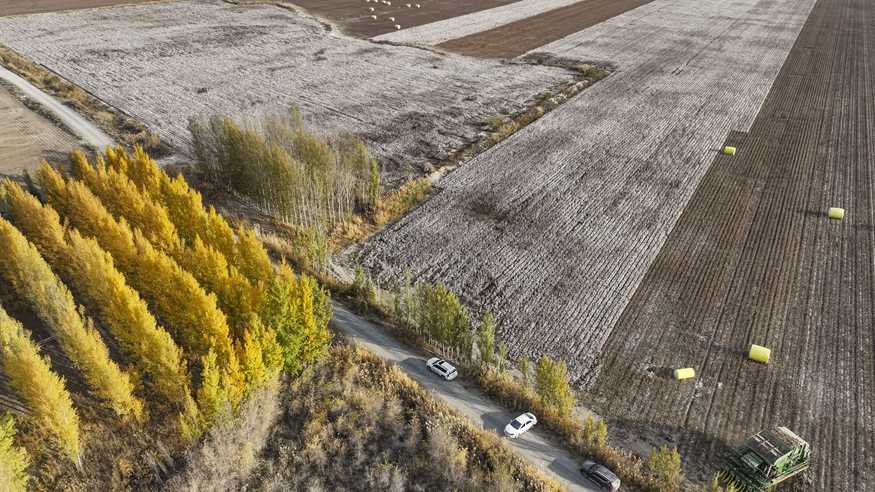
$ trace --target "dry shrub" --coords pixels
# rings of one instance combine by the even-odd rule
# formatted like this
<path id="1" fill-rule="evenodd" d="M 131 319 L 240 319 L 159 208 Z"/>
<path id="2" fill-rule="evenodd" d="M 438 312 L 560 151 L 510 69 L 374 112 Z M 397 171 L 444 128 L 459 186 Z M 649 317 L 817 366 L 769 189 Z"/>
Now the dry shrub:
<path id="1" fill-rule="evenodd" d="M 250 490 L 553 490 L 559 488 L 506 448 L 499 439 L 476 428 L 466 419 L 435 400 L 424 390 L 394 366 L 389 366 L 374 355 L 350 347 L 335 347 L 322 363 L 306 372 L 292 387 L 290 402 L 280 428 L 275 432 L 266 453 L 267 457 L 248 484 Z"/>
<path id="2" fill-rule="evenodd" d="M 185 458 L 186 464 L 183 472 L 167 482 L 162 489 L 168 491 L 212 491 L 239 490 L 241 486 L 257 463 L 259 455 L 267 442 L 268 437 L 281 412 L 280 382 L 276 380 L 254 391 L 251 396 L 240 408 L 236 418 L 228 419 L 212 428 L 199 446 L 189 451 Z"/>

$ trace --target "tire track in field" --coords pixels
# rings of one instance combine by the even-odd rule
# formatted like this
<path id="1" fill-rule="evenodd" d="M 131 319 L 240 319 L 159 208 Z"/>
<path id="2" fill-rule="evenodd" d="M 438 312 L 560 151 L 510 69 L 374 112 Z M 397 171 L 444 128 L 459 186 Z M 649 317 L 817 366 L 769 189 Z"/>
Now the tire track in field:
<path id="1" fill-rule="evenodd" d="M 813 463 L 806 480 L 796 479 L 788 490 L 860 491 L 875 488 L 873 472 L 875 353 L 875 295 L 873 253 L 875 246 L 875 214 L 872 176 L 875 165 L 875 104 L 871 98 L 875 47 L 875 4 L 861 0 L 819 0 L 735 157 L 716 159 L 618 322 L 603 351 L 607 356 L 592 392 L 603 400 L 608 413 L 621 418 L 633 417 L 640 423 L 665 424 L 733 443 L 772 425 L 789 425 L 813 445 Z M 645 376 L 639 361 L 657 359 L 669 368 L 691 366 L 697 370 L 696 386 Z M 746 360 L 746 350 L 752 342 L 773 348 L 773 360 L 767 367 Z M 843 221 L 831 221 L 824 215 L 829 206 L 844 206 L 848 213 Z M 713 453 L 699 444 L 684 450 L 691 457 Z"/>

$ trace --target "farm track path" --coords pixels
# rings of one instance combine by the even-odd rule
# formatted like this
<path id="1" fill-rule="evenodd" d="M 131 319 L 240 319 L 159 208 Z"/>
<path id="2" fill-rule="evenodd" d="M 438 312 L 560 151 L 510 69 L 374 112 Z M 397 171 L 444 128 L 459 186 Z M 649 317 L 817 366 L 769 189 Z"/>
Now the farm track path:
<path id="1" fill-rule="evenodd" d="M 74 111 L 55 99 L 4 67 L 0 66 L 0 77 L 47 110 L 55 115 L 70 131 L 81 138 L 87 143 L 98 148 L 102 148 L 113 145 L 113 140 L 101 130 Z"/>
<path id="2" fill-rule="evenodd" d="M 604 349 L 604 366 L 592 390 L 612 415 L 633 416 L 645 425 L 655 423 L 681 427 L 690 433 L 735 442 L 772 425 L 786 425 L 813 444 L 813 464 L 809 479 L 784 487 L 789 490 L 859 491 L 875 489 L 875 297 L 875 207 L 875 4 L 865 0 L 818 0 L 749 132 L 730 136 L 728 143 L 739 146 L 737 156 L 716 159 L 618 322 Z M 651 376 L 658 368 L 689 367 L 697 371 L 696 383 L 680 385 L 671 379 Z M 752 343 L 772 348 L 772 359 L 767 367 L 747 361 L 746 351 Z M 689 441 L 681 443 L 690 453 L 708 453 L 713 443 Z M 832 205 L 848 209 L 843 221 L 831 221 L 825 213 Z"/>

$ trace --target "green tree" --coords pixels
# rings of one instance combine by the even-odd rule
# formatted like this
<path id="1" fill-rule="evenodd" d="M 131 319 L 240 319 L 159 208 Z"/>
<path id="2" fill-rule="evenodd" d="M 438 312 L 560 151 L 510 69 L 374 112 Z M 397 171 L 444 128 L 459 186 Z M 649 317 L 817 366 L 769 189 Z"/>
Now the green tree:
<path id="1" fill-rule="evenodd" d="M 508 361 L 508 351 L 509 353 L 508 346 L 503 341 L 499 346 L 496 363 L 499 371 L 503 370 Z"/>
<path id="2" fill-rule="evenodd" d="M 32 412 L 31 420 L 40 431 L 48 435 L 75 464 L 80 465 L 79 417 L 73 407 L 71 397 L 64 385 L 63 379 L 52 371 L 48 360 L 40 356 L 38 347 L 31 339 L 27 331 L 16 321 L 9 317 L 5 310 L 0 305 L 0 363 L 13 389 L 21 396 Z"/>
<path id="3" fill-rule="evenodd" d="M 527 386 L 530 384 L 531 364 L 530 360 L 526 357 L 521 357 L 518 363 L 519 369 L 522 374 L 524 384 Z"/>
<path id="4" fill-rule="evenodd" d="M 44 323 L 52 329 L 63 350 L 81 372 L 95 394 L 120 416 L 138 419 L 142 417 L 142 402 L 133 396 L 133 385 L 128 376 L 110 359 L 108 349 L 89 320 L 82 318 L 68 289 L 55 275 L 34 246 L 14 227 L 4 219 L 0 218 L 0 248 L 4 253 L 0 258 L 0 273 L 20 296 L 28 303 Z"/>
<path id="5" fill-rule="evenodd" d="M 645 463 L 646 468 L 656 476 L 666 490 L 677 490 L 680 486 L 682 475 L 681 457 L 676 448 L 665 446 L 661 446 L 659 449 L 652 449 Z"/>
<path id="6" fill-rule="evenodd" d="M 23 492 L 27 490 L 27 484 L 29 480 L 26 470 L 30 463 L 30 459 L 27 451 L 14 445 L 15 428 L 14 419 L 9 413 L 0 416 L 0 484 L 3 484 L 9 492 Z"/>
<path id="7" fill-rule="evenodd" d="M 555 408 L 562 416 L 570 416 L 575 402 L 575 398 L 570 386 L 568 379 L 567 368 L 564 361 L 555 361 L 544 355 L 540 360 L 536 369 L 536 380 L 538 393 L 544 403 Z"/>
<path id="8" fill-rule="evenodd" d="M 488 366 L 494 363 L 495 356 L 494 352 L 495 348 L 495 321 L 492 313 L 486 313 L 481 323 L 478 333 L 477 343 L 481 362 L 484 366 Z"/>
<path id="9" fill-rule="evenodd" d="M 417 305 L 420 330 L 439 342 L 449 346 L 461 352 L 461 354 L 469 358 L 472 348 L 473 337 L 470 319 L 467 311 L 455 294 L 442 284 L 435 286 L 424 284 L 419 284 L 416 289 Z"/>

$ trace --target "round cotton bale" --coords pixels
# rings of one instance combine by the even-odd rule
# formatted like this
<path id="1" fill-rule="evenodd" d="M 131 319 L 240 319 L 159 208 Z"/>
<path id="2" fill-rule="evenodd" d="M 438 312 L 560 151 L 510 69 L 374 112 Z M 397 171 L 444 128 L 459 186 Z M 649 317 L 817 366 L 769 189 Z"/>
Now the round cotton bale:
<path id="1" fill-rule="evenodd" d="M 401 29 L 401 25 L 396 24 L 394 27 L 396 30 L 400 30 Z"/>
<path id="2" fill-rule="evenodd" d="M 736 147 L 732 146 L 725 146 L 723 149 L 723 153 L 726 155 L 730 156 L 734 156 L 736 153 Z"/>
<path id="3" fill-rule="evenodd" d="M 749 355 L 749 359 L 758 362 L 765 364 L 768 364 L 771 350 L 765 347 L 754 344 L 752 344 L 750 348 Z"/>
<path id="4" fill-rule="evenodd" d="M 406 5 L 407 8 L 411 8 L 413 6 L 409 3 L 407 4 Z"/>
<path id="5" fill-rule="evenodd" d="M 695 370 L 692 368 L 679 368 L 674 370 L 674 376 L 676 380 L 683 380 L 693 378 L 695 377 Z"/>
<path id="6" fill-rule="evenodd" d="M 373 20 L 377 20 L 378 16 L 377 18 L 377 15 L 371 15 L 371 17 Z"/>
<path id="7" fill-rule="evenodd" d="M 374 10 L 374 7 L 369 7 L 369 11 L 372 12 L 374 12 L 375 8 Z"/>
<path id="8" fill-rule="evenodd" d="M 394 22 L 395 21 L 395 17 L 389 17 L 389 20 L 390 22 Z"/>
<path id="9" fill-rule="evenodd" d="M 828 209 L 828 218 L 835 220 L 843 220 L 845 213 L 845 209 L 836 207 L 832 207 Z"/>

